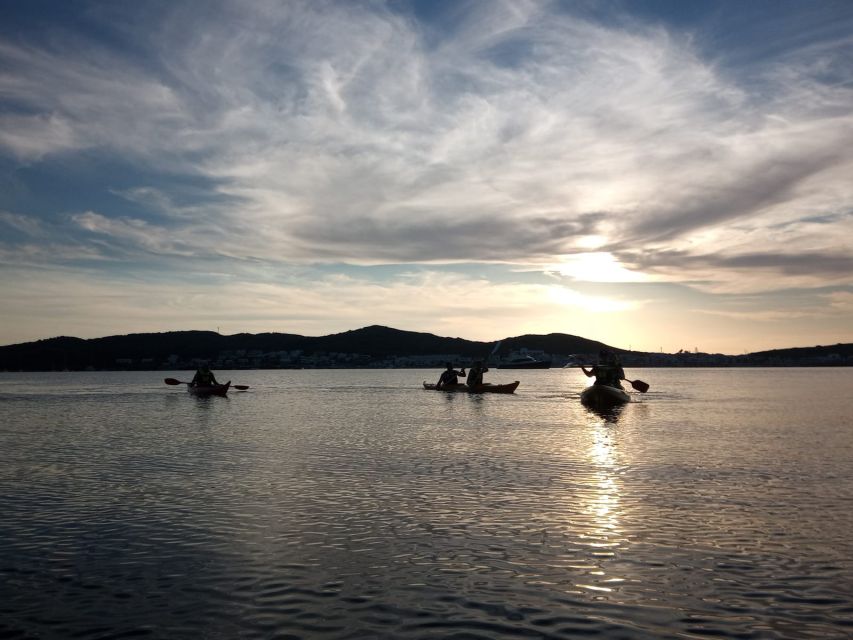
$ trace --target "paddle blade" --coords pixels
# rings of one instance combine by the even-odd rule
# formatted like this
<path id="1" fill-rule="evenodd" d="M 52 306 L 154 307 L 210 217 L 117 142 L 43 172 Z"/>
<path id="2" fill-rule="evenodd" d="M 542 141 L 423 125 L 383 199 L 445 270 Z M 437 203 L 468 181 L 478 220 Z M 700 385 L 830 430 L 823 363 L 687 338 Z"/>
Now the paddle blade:
<path id="1" fill-rule="evenodd" d="M 167 378 L 163 381 L 168 385 L 174 385 L 185 384 L 180 381 L 176 379 L 172 378 Z"/>
<path id="2" fill-rule="evenodd" d="M 642 393 L 646 393 L 649 388 L 649 384 L 646 383 L 640 380 L 633 380 L 635 381 L 630 381 L 633 388 L 638 391 Z"/>
<path id="3" fill-rule="evenodd" d="M 232 389 L 233 388 L 240 391 L 244 391 L 249 389 L 249 385 L 232 385 Z"/>

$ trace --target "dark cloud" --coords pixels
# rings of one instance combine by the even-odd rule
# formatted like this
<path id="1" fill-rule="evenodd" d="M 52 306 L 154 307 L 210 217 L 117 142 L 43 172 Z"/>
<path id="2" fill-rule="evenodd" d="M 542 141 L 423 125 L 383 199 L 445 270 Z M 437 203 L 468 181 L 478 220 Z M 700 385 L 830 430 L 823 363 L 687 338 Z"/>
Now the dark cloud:
<path id="1" fill-rule="evenodd" d="M 745 253 L 733 255 L 713 254 L 691 254 L 685 251 L 621 251 L 616 256 L 630 267 L 643 271 L 656 272 L 676 272 L 682 269 L 686 274 L 698 270 L 745 271 L 756 269 L 775 271 L 781 276 L 821 276 L 834 278 L 847 275 L 853 280 L 853 252 L 817 252 L 813 251 L 761 252 Z"/>
<path id="2" fill-rule="evenodd" d="M 839 136 L 833 147 L 812 152 L 788 152 L 777 157 L 765 158 L 745 170 L 738 170 L 734 163 L 729 169 L 721 168 L 721 175 L 704 184 L 685 185 L 682 179 L 676 178 L 671 186 L 672 192 L 661 195 L 665 202 L 661 209 L 641 213 L 629 219 L 624 242 L 659 242 L 671 240 L 701 229 L 755 216 L 760 211 L 774 205 L 794 200 L 798 187 L 808 179 L 836 165 L 841 166 L 850 159 L 844 157 L 844 149 L 851 141 Z M 665 193 L 668 187 L 663 183 Z"/>
<path id="3" fill-rule="evenodd" d="M 724 267 L 740 269 L 758 268 L 765 269 L 774 269 L 786 275 L 849 275 L 853 281 L 853 253 L 807 252 L 805 253 L 768 254 L 759 253 L 738 255 L 723 259 L 719 264 Z"/>
<path id="4" fill-rule="evenodd" d="M 565 251 L 568 243 L 576 237 L 595 233 L 598 217 L 591 215 L 572 220 L 543 215 L 518 220 L 460 212 L 456 218 L 432 217 L 430 213 L 419 211 L 399 211 L 397 219 L 383 222 L 369 217 L 348 218 L 345 224 L 333 225 L 317 218 L 308 225 L 294 229 L 293 234 L 298 240 L 313 247 L 316 252 L 331 257 L 349 255 L 361 260 L 379 260 L 395 262 L 467 261 L 523 261 L 535 256 L 547 258 Z"/>
<path id="5" fill-rule="evenodd" d="M 809 216 L 790 221 L 785 221 L 775 225 L 770 225 L 771 228 L 778 229 L 788 228 L 798 226 L 803 224 L 826 225 L 833 225 L 842 221 L 847 218 L 853 218 L 853 211 L 849 211 L 844 213 L 833 213 Z"/>

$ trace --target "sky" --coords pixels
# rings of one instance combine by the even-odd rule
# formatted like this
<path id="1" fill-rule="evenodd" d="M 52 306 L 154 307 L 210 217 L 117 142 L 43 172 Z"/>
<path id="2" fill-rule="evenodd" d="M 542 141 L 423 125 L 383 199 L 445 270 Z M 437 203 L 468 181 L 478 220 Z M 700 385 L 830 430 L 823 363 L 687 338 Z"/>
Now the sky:
<path id="1" fill-rule="evenodd" d="M 673 352 L 682 349 L 728 354 L 853 341 L 853 2 L 737 0 L 415 1 L 148 0 L 144 1 L 0 1 L 0 346 L 62 335 L 89 338 L 117 334 L 199 329 L 225 334 L 271 332 L 324 335 L 376 324 L 485 342 L 528 333 L 569 333 L 626 349 Z"/>

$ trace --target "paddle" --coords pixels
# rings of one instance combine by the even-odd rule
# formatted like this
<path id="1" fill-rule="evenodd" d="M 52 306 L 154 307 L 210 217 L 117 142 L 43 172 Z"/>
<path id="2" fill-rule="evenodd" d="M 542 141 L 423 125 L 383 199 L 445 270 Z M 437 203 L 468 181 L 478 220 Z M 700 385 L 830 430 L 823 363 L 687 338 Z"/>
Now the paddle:
<path id="1" fill-rule="evenodd" d="M 190 382 L 180 381 L 176 379 L 172 378 L 167 378 L 163 381 L 169 385 L 191 384 Z M 249 389 L 249 385 L 232 385 L 230 387 L 240 391 L 244 391 Z"/>
<path id="2" fill-rule="evenodd" d="M 626 378 L 622 379 L 630 383 L 634 389 L 642 393 L 645 393 L 649 390 L 650 386 L 649 384 L 643 381 L 639 380 L 630 380 Z M 591 365 L 581 364 L 572 366 L 579 368 L 583 368 Z"/>
<path id="3" fill-rule="evenodd" d="M 489 360 L 498 350 L 503 340 L 499 340 L 484 361 L 484 364 L 488 364 Z"/>
<path id="4" fill-rule="evenodd" d="M 503 340 L 498 340 L 490 352 L 488 356 L 482 361 L 483 365 L 487 369 L 488 364 L 493 355 L 495 355 L 499 348 Z M 480 382 L 479 385 L 481 386 L 485 384 L 491 384 L 487 383 Z M 482 378 L 482 374 L 478 377 Z"/>
<path id="5" fill-rule="evenodd" d="M 626 378 L 623 379 L 631 384 L 634 389 L 639 391 L 642 393 L 646 393 L 649 388 L 649 384 L 646 383 L 640 380 L 629 380 Z"/>

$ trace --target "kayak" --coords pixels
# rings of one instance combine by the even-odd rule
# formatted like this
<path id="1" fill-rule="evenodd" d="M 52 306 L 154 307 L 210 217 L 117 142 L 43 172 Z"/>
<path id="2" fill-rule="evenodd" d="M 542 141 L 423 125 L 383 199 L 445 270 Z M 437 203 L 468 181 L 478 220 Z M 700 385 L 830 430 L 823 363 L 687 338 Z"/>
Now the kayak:
<path id="1" fill-rule="evenodd" d="M 611 407 L 630 402 L 630 396 L 624 389 L 616 387 L 601 384 L 589 386 L 581 392 L 580 398 L 582 403 L 588 406 L 596 408 L 602 408 Z"/>
<path id="2" fill-rule="evenodd" d="M 511 383 L 498 385 L 492 384 L 481 384 L 470 388 L 465 384 L 447 385 L 438 389 L 436 384 L 431 384 L 424 381 L 423 385 L 426 390 L 437 390 L 451 392 L 488 393 L 493 393 L 512 394 L 520 384 L 518 380 Z"/>
<path id="3" fill-rule="evenodd" d="M 213 395 L 225 397 L 230 387 L 231 383 L 229 380 L 228 383 L 216 385 L 198 385 L 188 384 L 187 389 L 190 394 L 200 397 L 207 397 Z"/>

